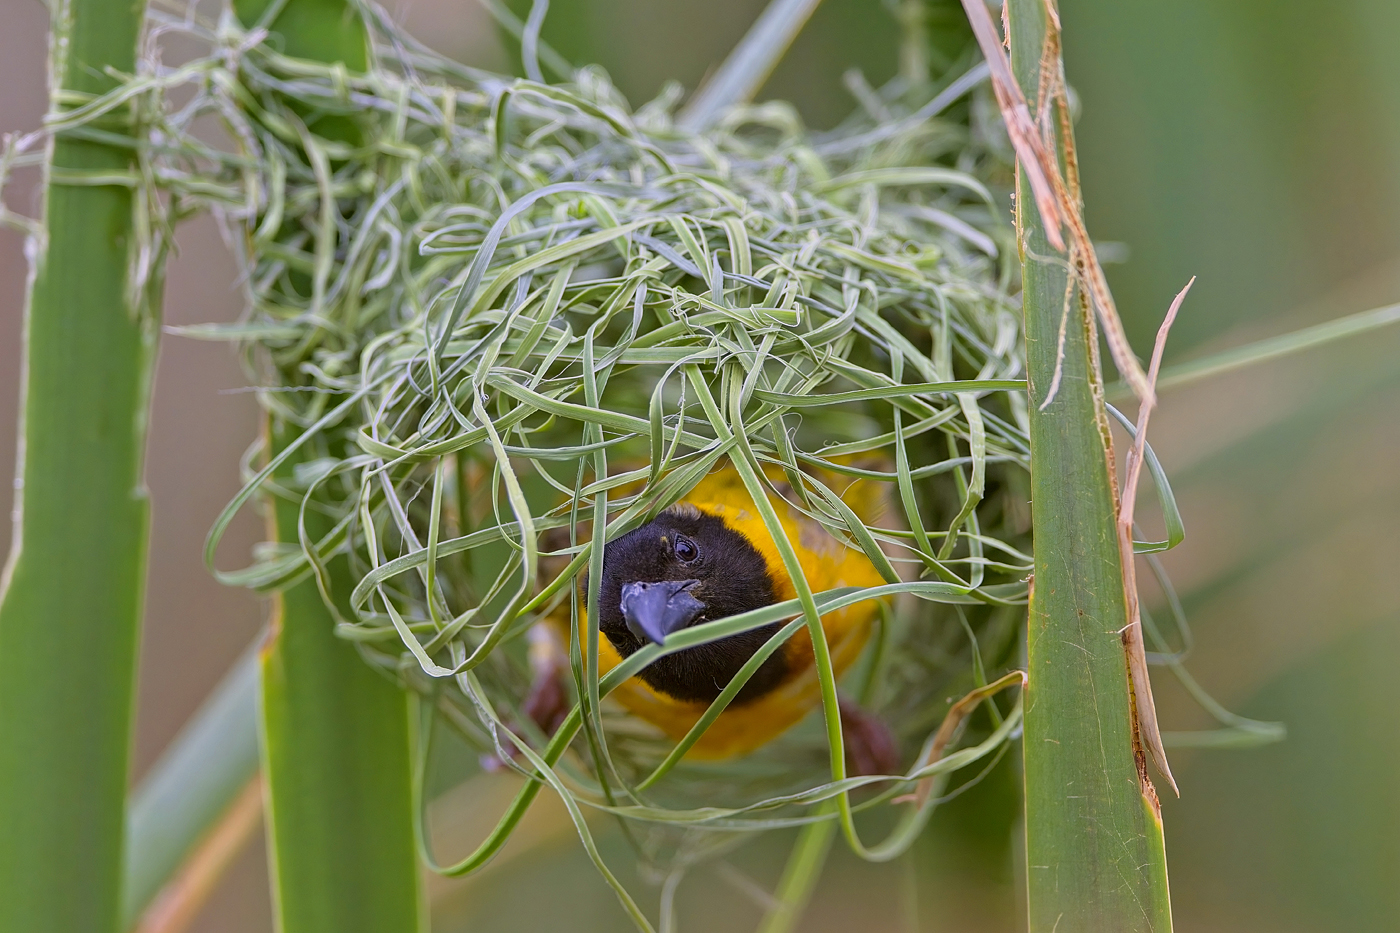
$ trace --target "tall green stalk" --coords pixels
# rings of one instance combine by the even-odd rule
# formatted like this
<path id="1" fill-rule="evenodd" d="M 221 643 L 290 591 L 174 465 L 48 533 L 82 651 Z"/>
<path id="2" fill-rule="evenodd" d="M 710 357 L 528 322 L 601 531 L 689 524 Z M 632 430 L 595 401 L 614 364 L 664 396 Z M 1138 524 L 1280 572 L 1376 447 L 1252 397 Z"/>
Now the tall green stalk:
<path id="1" fill-rule="evenodd" d="M 412 933 L 425 927 L 413 830 L 408 699 L 401 689 L 371 669 L 348 643 L 334 636 L 334 621 L 313 581 L 305 581 L 276 595 L 270 645 L 263 654 L 262 725 L 264 771 L 269 786 L 268 814 L 275 909 L 281 933 Z M 273 522 L 278 541 L 296 541 L 297 503 L 277 500 Z M 344 556 L 329 562 L 335 592 L 348 593 L 354 585 Z M 273 430 L 276 449 L 284 447 L 288 432 Z M 310 529 L 317 537 L 329 529 Z"/>
<path id="2" fill-rule="evenodd" d="M 313 580 L 304 581 L 276 595 L 269 643 L 262 658 L 262 741 L 275 911 L 281 933 L 412 933 L 427 926 L 414 842 L 408 700 L 405 692 L 364 664 L 351 644 L 334 636 L 335 621 Z M 289 0 L 269 26 L 281 36 L 286 54 L 366 70 L 368 58 L 367 38 L 361 21 L 346 0 Z M 279 498 L 274 501 L 269 524 L 275 541 L 298 542 L 299 503 Z M 268 429 L 272 456 L 296 438 L 297 429 L 273 419 Z M 349 593 L 353 584 L 344 556 L 329 561 L 334 593 Z M 266 0 L 245 0 L 234 5 L 244 23 L 253 24 L 271 6 Z M 276 474 L 281 484 L 294 485 L 299 452 Z M 314 539 L 325 533 L 313 511 L 305 520 Z M 354 132 L 345 120 L 319 128 L 328 133 Z"/>
<path id="3" fill-rule="evenodd" d="M 1021 251 L 1030 405 L 1035 566 L 1029 615 L 1028 664 L 1024 743 L 1029 925 L 1030 933 L 1109 933 L 1171 930 L 1171 916 L 1162 828 L 1156 800 L 1135 747 L 1132 703 L 1121 632 L 1128 620 L 1116 523 L 1116 491 L 1093 317 L 1080 292 L 1066 310 L 1067 267 L 1049 244 L 1024 172 L 1018 174 L 1016 221 Z M 1046 27 L 1044 0 L 1008 0 L 1012 63 L 1017 81 L 1035 106 Z M 1059 150 L 1070 184 L 1074 185 L 1072 138 L 1060 138 Z M 1042 411 L 1058 363 L 1063 367 L 1058 392 Z M 1062 355 L 1059 351 L 1061 320 L 1067 313 Z"/>
<path id="4" fill-rule="evenodd" d="M 149 509 L 142 476 L 159 288 L 152 287 L 150 306 L 138 306 L 128 275 L 134 246 L 134 190 L 109 178 L 132 173 L 132 149 L 60 136 L 51 145 L 45 171 L 44 230 L 31 283 L 25 323 L 25 363 L 17 504 L 20 514 L 0 596 L 0 930 L 30 933 L 84 933 L 117 929 L 121 880 L 123 817 L 132 721 L 134 673 L 145 578 Z M 78 100 L 112 89 L 106 69 L 133 72 L 144 3 L 137 0 L 61 0 L 52 4 L 51 111 L 71 107 Z M 104 129 L 129 134 L 127 122 L 113 117 Z"/>

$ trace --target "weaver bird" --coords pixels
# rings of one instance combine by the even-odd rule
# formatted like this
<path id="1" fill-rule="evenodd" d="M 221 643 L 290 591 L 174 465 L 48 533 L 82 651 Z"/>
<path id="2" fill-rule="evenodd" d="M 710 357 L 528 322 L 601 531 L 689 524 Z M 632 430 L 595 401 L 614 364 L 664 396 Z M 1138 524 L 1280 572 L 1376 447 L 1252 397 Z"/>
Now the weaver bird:
<path id="1" fill-rule="evenodd" d="M 647 643 L 661 643 L 681 629 L 795 598 L 794 585 L 770 532 L 735 468 L 727 463 L 711 472 L 684 498 L 648 523 L 606 544 L 599 586 L 599 671 L 604 674 Z M 756 749 L 790 728 L 820 704 L 820 689 L 810 635 L 803 627 L 756 670 L 740 692 L 688 753 L 692 758 L 713 759 L 735 757 Z M 682 738 L 735 675 L 781 625 L 776 623 L 661 657 L 611 693 L 627 709 L 675 739 Z M 886 583 L 864 552 L 847 546 L 788 501 L 795 498 L 781 471 L 773 467 L 767 475 L 778 496 L 769 496 L 812 592 Z M 857 774 L 894 773 L 899 764 L 897 743 L 881 721 L 844 698 L 840 704 L 849 769 Z M 874 599 L 823 615 L 822 624 L 837 676 L 856 661 L 880 607 Z M 822 471 L 819 476 L 865 524 L 873 524 L 886 509 L 881 484 Z M 561 675 L 564 664 L 537 667 L 537 681 L 523 709 L 547 728 L 557 722 L 564 691 L 548 679 Z M 567 638 L 567 619 L 555 618 L 552 624 Z"/>

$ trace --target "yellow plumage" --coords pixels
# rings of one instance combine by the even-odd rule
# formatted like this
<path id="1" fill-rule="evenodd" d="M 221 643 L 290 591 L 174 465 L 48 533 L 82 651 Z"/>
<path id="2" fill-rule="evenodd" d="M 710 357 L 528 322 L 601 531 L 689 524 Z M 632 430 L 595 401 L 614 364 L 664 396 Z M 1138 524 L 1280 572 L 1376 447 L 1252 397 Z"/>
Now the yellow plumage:
<path id="1" fill-rule="evenodd" d="M 820 702 L 820 689 L 810 635 L 804 627 L 785 644 L 789 673 L 776 688 L 749 702 L 728 707 L 693 746 L 688 756 L 700 759 L 719 759 L 741 755 L 760 747 L 800 721 Z M 808 584 L 813 593 L 845 586 L 876 586 L 885 582 L 864 552 L 846 546 L 782 498 L 769 497 L 788 539 L 792 542 Z M 682 501 L 719 518 L 750 541 L 765 561 L 777 602 L 795 598 L 795 589 L 775 543 L 737 471 L 727 462 L 704 478 Z M 634 676 L 610 694 L 634 715 L 654 724 L 673 739 L 681 739 L 707 709 L 706 703 L 679 700 L 657 691 Z M 880 607 L 873 599 L 825 615 L 821 621 L 838 677 L 857 659 Z M 820 477 L 865 524 L 873 524 L 885 509 L 881 484 L 822 471 Z M 618 653 L 606 637 L 600 639 L 599 670 L 604 674 L 622 661 Z M 792 495 L 781 470 L 775 467 L 766 471 L 773 486 L 783 495 Z"/>

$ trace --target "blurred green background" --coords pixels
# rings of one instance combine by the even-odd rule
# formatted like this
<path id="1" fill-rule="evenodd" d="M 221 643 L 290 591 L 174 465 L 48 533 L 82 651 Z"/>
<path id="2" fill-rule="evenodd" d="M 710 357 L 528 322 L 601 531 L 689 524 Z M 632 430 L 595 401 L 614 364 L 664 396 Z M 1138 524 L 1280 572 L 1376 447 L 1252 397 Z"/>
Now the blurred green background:
<path id="1" fill-rule="evenodd" d="M 1400 808 L 1392 789 L 1400 770 L 1400 681 L 1393 673 L 1400 643 L 1400 327 L 1164 394 L 1152 440 L 1173 479 L 1189 536 L 1166 560 L 1197 634 L 1190 667 L 1205 687 L 1238 713 L 1288 724 L 1286 743 L 1245 751 L 1178 750 L 1172 758 L 1183 796 L 1164 805 L 1176 919 L 1180 930 L 1286 933 L 1395 930 L 1400 902 Z M 1191 275 L 1199 276 L 1167 350 L 1169 363 L 1400 299 L 1400 5 L 1391 0 L 1171 0 L 1160 4 L 1062 0 L 1068 76 L 1082 105 L 1078 128 L 1089 228 L 1097 240 L 1126 244 L 1126 259 L 1108 272 L 1135 347 L 1144 354 L 1171 297 Z M 198 542 L 237 482 L 236 458 L 254 429 L 253 404 L 229 352 L 172 337 L 162 346 L 149 468 L 155 520 L 134 778 L 147 766 L 258 627 L 261 609 L 248 594 L 219 589 L 199 566 Z M 1008 762 L 941 813 L 911 861 L 867 867 L 837 848 L 802 930 L 1009 931 L 1020 928 L 1013 825 L 1004 805 L 1017 794 Z M 574 62 L 601 61 L 635 105 L 673 77 L 693 89 L 763 8 L 759 0 L 554 0 L 544 36 Z M 559 814 L 542 807 L 529 838 L 475 883 L 433 883 L 441 930 L 626 930 L 626 921 Z M 831 126 L 850 108 L 840 75 L 858 66 L 875 85 L 895 72 L 896 20 L 880 0 L 825 0 L 762 95 L 794 99 L 812 126 Z M 738 878 L 773 885 L 785 839 L 773 838 L 745 847 L 688 879 L 679 896 L 683 930 L 749 930 L 761 912 Z M 46 9 L 39 0 L 0 0 L 0 128 L 33 128 L 42 116 Z M 238 313 L 233 267 L 211 225 L 197 222 L 184 232 L 166 303 L 169 324 L 232 318 Z M 413 32 L 441 51 L 489 68 L 511 63 L 475 0 L 407 0 L 393 7 Z M 0 231 L 0 479 L 12 468 L 24 271 L 21 239 Z M 206 933 L 271 929 L 261 850 L 250 848 L 193 927 Z M 935 74 L 955 60 L 967 35 L 957 3 L 929 0 Z M 441 802 L 443 821 L 461 841 L 479 831 L 470 810 L 504 791 L 487 781 Z M 1175 731 L 1210 725 L 1165 673 L 1156 678 L 1163 727 Z M 225 549 L 225 566 L 236 564 L 259 531 L 248 517 Z M 614 865 L 628 861 L 621 842 L 600 825 Z M 17 189 L 11 206 L 33 211 L 32 193 Z M 11 483 L 0 481 L 0 509 L 9 506 Z"/>

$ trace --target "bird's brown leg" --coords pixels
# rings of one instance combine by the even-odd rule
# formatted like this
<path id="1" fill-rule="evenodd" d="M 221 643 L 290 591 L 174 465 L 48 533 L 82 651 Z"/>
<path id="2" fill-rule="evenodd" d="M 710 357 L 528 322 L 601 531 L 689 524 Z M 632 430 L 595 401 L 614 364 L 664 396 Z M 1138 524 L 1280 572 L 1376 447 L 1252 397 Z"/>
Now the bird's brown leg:
<path id="1" fill-rule="evenodd" d="M 552 736 L 569 713 L 571 705 L 565 682 L 568 660 L 555 632 L 544 622 L 538 622 L 529 631 L 529 659 L 533 677 L 531 688 L 522 706 L 522 712 L 531 718 L 547 736 Z"/>
<path id="2" fill-rule="evenodd" d="M 839 700 L 843 742 L 849 776 L 891 775 L 900 774 L 900 754 L 897 740 L 889 727 L 881 718 L 859 706 L 854 700 L 841 696 Z"/>
<path id="3" fill-rule="evenodd" d="M 567 660 L 555 634 L 546 622 L 538 622 L 529 631 L 529 658 L 532 674 L 532 681 L 525 699 L 521 705 L 521 713 L 531 719 L 546 736 L 552 736 L 567 716 L 572 706 L 566 686 Z M 486 771 L 500 770 L 504 765 L 495 753 L 482 756 L 481 763 Z M 513 745 L 505 744 L 512 760 L 518 758 L 518 752 Z"/>

